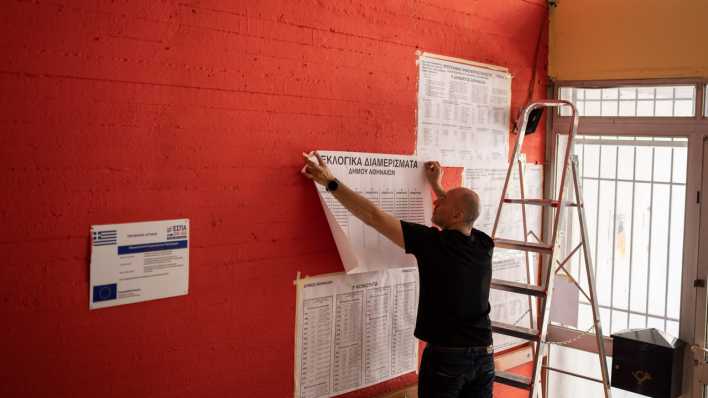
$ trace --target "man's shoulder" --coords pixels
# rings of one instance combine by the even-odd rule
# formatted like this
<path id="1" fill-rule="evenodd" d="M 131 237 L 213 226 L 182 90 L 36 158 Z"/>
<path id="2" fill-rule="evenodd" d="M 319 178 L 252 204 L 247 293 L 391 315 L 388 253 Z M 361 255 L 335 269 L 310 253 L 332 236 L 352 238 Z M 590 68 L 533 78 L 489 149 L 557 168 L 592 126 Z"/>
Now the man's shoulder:
<path id="1" fill-rule="evenodd" d="M 494 247 L 494 242 L 492 238 L 490 236 L 483 232 L 477 229 L 472 229 L 472 233 L 476 242 L 482 246 L 486 248 L 490 248 L 490 249 Z"/>

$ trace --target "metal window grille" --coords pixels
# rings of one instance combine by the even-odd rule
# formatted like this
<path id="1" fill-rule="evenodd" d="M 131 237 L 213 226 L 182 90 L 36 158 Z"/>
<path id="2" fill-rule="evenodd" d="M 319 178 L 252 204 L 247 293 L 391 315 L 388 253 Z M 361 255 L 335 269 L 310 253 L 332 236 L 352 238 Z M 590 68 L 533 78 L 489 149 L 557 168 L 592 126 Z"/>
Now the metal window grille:
<path id="1" fill-rule="evenodd" d="M 692 85 L 673 85 L 669 86 L 633 86 L 606 88 L 588 88 L 560 87 L 560 98 L 575 103 L 579 116 L 606 117 L 691 117 L 695 116 L 696 87 Z M 560 116 L 570 116 L 568 108 L 562 108 Z"/>
<path id="2" fill-rule="evenodd" d="M 603 330 L 607 335 L 626 328 L 654 327 L 678 337 L 680 311 L 684 213 L 686 186 L 687 152 L 688 139 L 684 138 L 651 137 L 597 136 L 583 135 L 576 140 L 575 152 L 579 158 L 579 170 L 588 222 L 590 246 L 593 250 L 599 305 Z M 581 294 L 578 311 L 578 328 L 584 330 L 590 327 L 592 320 L 590 305 Z M 577 256 L 571 267 L 579 281 L 585 281 L 584 268 L 577 263 L 581 257 Z M 569 224 L 571 238 L 579 236 L 579 227 L 573 219 Z"/>

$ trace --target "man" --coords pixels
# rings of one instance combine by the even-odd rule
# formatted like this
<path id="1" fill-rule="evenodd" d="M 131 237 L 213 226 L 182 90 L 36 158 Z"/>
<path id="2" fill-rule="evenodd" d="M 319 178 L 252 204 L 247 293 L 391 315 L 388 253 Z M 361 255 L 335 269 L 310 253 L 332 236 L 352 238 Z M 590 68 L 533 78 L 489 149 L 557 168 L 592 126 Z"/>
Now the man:
<path id="1" fill-rule="evenodd" d="M 306 163 L 301 171 L 303 175 L 326 187 L 340 203 L 358 218 L 416 257 L 420 276 L 420 293 L 415 336 L 427 343 L 420 366 L 418 390 L 420 398 L 447 397 L 491 398 L 494 373 L 491 327 L 489 316 L 490 306 L 488 301 L 491 276 L 492 238 L 473 228 L 480 206 L 478 194 L 466 188 L 457 188 L 446 192 L 441 186 L 442 170 L 439 162 L 426 162 L 424 166 L 426 177 L 436 195 L 432 220 L 440 229 L 399 220 L 380 209 L 366 198 L 356 193 L 335 178 L 317 153 L 302 154 Z M 317 163 L 310 158 L 315 155 Z"/>

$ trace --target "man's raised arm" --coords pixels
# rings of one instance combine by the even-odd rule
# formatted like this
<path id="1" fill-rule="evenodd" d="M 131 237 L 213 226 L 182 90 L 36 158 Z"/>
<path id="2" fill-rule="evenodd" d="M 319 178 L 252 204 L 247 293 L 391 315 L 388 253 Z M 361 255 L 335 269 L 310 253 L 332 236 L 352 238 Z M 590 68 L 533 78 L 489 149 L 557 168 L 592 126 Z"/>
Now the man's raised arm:
<path id="1" fill-rule="evenodd" d="M 447 195 L 445 190 L 443 189 L 441 181 L 442 181 L 442 169 L 440 163 L 436 161 L 428 161 L 424 163 L 425 174 L 427 179 L 436 195 L 436 197 L 441 198 Z"/>
<path id="2" fill-rule="evenodd" d="M 380 209 L 373 203 L 361 195 L 355 192 L 339 181 L 334 176 L 324 163 L 319 154 L 310 152 L 310 154 L 303 153 L 303 157 L 306 163 L 300 172 L 305 176 L 321 185 L 326 186 L 332 181 L 336 181 L 336 189 L 330 191 L 335 198 L 356 217 L 363 222 L 370 226 L 400 247 L 404 248 L 404 239 L 400 220 Z M 313 154 L 317 158 L 317 163 L 310 159 Z"/>

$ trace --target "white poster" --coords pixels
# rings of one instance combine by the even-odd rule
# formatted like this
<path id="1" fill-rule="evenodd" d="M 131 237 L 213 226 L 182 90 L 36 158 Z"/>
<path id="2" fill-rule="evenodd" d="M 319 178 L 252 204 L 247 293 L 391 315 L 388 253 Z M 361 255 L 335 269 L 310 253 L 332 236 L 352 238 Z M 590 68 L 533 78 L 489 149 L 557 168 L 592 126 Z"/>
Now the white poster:
<path id="1" fill-rule="evenodd" d="M 418 273 L 417 268 L 398 268 L 389 270 L 349 275 L 342 273 L 306 278 L 297 280 L 295 366 L 294 374 L 295 386 L 294 396 L 300 398 L 330 397 L 381 382 L 416 370 L 418 355 L 418 342 L 413 334 L 417 315 Z"/>
<path id="2" fill-rule="evenodd" d="M 433 160 L 440 161 L 442 165 L 462 167 L 483 162 L 489 164 L 506 164 L 508 157 L 508 144 L 511 91 L 511 75 L 502 68 L 493 69 L 445 60 L 424 54 L 418 60 L 419 69 L 417 127 L 417 155 L 422 161 Z"/>
<path id="3" fill-rule="evenodd" d="M 507 170 L 506 166 L 494 168 L 468 168 L 464 170 L 463 185 L 474 190 L 479 194 L 482 207 L 480 216 L 474 227 L 490 235 L 501 196 Z M 490 295 L 491 312 L 490 316 L 491 320 L 519 326 L 530 327 L 530 308 L 528 296 L 492 289 Z M 534 278 L 538 254 L 505 249 L 495 248 L 493 259 L 493 278 L 526 283 L 526 254 L 531 265 L 530 275 Z M 506 204 L 503 209 L 496 235 L 499 238 L 518 240 L 524 240 L 521 206 L 517 204 Z M 526 165 L 524 194 L 526 198 L 542 198 L 543 165 Z M 529 233 L 528 241 L 537 242 L 534 236 L 541 237 L 541 207 L 526 205 L 527 229 Z M 503 335 L 494 334 L 494 346 L 497 351 L 526 341 Z M 509 183 L 507 198 L 520 198 L 517 166 Z"/>
<path id="4" fill-rule="evenodd" d="M 402 220 L 429 225 L 432 214 L 432 204 L 431 189 L 425 178 L 423 163 L 410 156 L 349 152 L 317 151 L 335 176 L 350 188 L 372 201 L 377 207 Z M 396 267 L 408 267 L 417 265 L 415 258 L 354 216 L 321 186 L 315 183 L 333 236 L 345 269 L 347 273 L 365 272 Z"/>
<path id="5" fill-rule="evenodd" d="M 92 245 L 90 272 L 90 284 L 89 309 L 95 309 L 188 294 L 189 260 L 189 219 L 162 221 L 101 225 L 95 225 L 91 227 Z"/>

